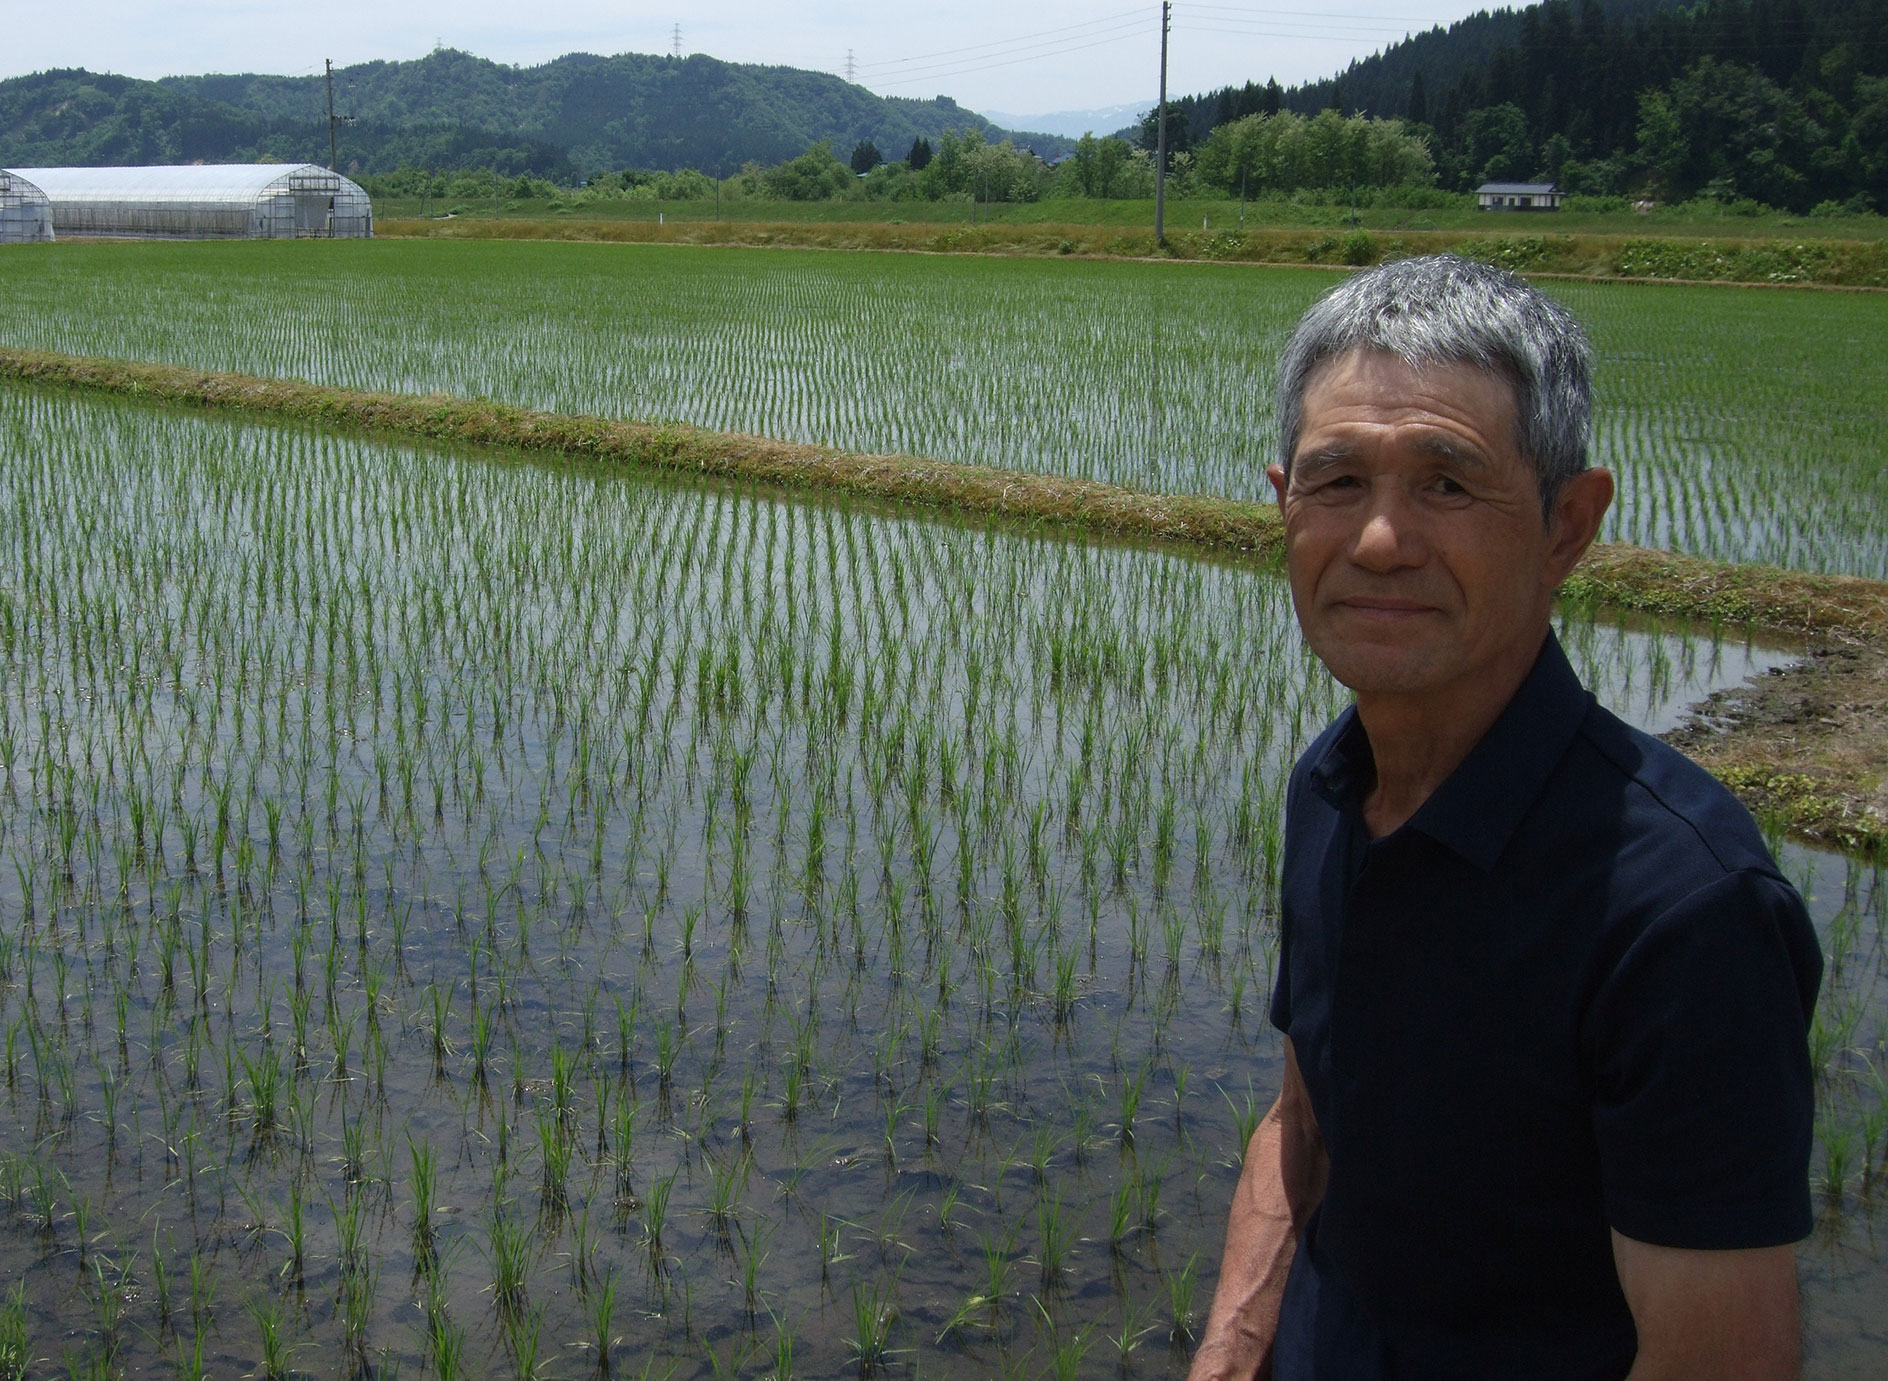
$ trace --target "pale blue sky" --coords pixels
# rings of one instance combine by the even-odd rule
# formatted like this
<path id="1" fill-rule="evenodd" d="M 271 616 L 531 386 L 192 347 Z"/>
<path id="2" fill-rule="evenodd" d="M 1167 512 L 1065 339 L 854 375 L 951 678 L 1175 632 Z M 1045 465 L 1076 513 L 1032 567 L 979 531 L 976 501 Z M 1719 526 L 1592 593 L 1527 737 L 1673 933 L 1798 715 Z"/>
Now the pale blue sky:
<path id="1" fill-rule="evenodd" d="M 318 5 L 267 0 L 73 0 L 59 6 L 0 0 L 7 11 L 0 77 L 56 67 L 80 67 L 141 77 L 210 72 L 313 73 L 327 56 L 338 64 L 418 57 L 439 42 L 500 61 L 531 65 L 573 50 L 667 52 L 679 22 L 683 49 L 736 61 L 778 63 L 844 74 L 850 49 L 859 83 L 883 94 L 925 97 L 947 93 L 971 108 L 1026 113 L 1105 106 L 1152 97 L 1157 79 L 1158 5 L 1100 3 L 785 4 L 740 0 L 696 0 L 659 6 L 580 0 L 391 0 L 328 0 Z M 1404 35 L 1482 8 L 1468 0 L 1358 0 L 1322 10 L 1308 0 L 1200 2 L 1176 0 L 1169 87 L 1177 94 L 1275 74 L 1284 83 L 1328 74 Z"/>

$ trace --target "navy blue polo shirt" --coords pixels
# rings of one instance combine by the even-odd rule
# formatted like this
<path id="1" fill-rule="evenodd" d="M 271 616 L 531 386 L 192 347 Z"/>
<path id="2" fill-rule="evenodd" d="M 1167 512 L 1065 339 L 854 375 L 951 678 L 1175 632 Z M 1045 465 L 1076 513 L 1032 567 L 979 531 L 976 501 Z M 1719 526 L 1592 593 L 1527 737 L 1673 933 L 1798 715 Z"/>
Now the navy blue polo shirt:
<path id="1" fill-rule="evenodd" d="M 1360 806 L 1375 777 L 1368 740 L 1353 707 L 1304 754 L 1290 780 L 1281 888 L 1283 935 L 1271 1020 L 1291 1038 L 1330 1160 L 1329 1184 L 1290 1270 L 1275 1360 L 1278 1379 L 1395 1377 L 1621 1378 L 1635 1357 L 1636 1336 L 1615 1272 L 1609 1229 L 1660 1246 L 1717 1249 L 1782 1245 L 1808 1234 L 1812 1088 L 1806 1033 L 1822 970 L 1818 941 L 1800 898 L 1779 873 L 1748 813 L 1700 767 L 1597 706 L 1550 635 L 1528 679 L 1479 745 L 1402 828 L 1370 840 Z"/>

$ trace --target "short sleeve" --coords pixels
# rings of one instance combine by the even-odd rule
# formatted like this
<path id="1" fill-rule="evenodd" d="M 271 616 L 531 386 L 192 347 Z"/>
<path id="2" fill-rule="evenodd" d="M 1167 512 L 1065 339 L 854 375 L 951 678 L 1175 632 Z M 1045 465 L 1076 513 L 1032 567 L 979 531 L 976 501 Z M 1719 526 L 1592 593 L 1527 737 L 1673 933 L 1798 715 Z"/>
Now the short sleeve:
<path id="1" fill-rule="evenodd" d="M 1291 928 L 1287 917 L 1281 916 L 1280 927 L 1280 939 L 1275 967 L 1275 976 L 1269 1011 L 1269 1020 L 1276 1030 L 1288 1035 L 1290 1031 L 1291 1007 L 1289 948 Z"/>
<path id="2" fill-rule="evenodd" d="M 1804 1238 L 1812 1227 L 1808 1174 L 1813 1118 L 1813 1078 L 1807 1050 L 1808 1025 L 1822 971 L 1816 935 L 1797 893 L 1773 874 L 1751 870 L 1730 874 L 1692 893 L 1649 924 L 1610 973 L 1588 1012 L 1584 1042 L 1594 1082 L 1594 1121 L 1608 1222 L 1622 1235 L 1651 1244 L 1690 1249 L 1731 1249 L 1780 1245 Z"/>

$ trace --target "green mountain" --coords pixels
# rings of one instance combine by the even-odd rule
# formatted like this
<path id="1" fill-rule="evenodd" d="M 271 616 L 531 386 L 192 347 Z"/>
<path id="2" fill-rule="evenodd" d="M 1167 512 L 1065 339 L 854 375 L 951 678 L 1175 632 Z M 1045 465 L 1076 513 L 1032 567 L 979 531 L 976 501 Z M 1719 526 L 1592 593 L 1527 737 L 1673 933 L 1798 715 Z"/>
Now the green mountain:
<path id="1" fill-rule="evenodd" d="M 335 107 L 354 121 L 338 130 L 341 170 L 378 173 L 402 166 L 482 167 L 563 179 L 606 170 L 698 168 L 725 177 L 746 162 L 777 164 L 824 140 L 843 156 L 863 139 L 897 158 L 917 139 L 977 128 L 990 140 L 1012 136 L 944 96 L 928 101 L 881 97 L 829 74 L 790 68 L 728 63 L 709 57 L 570 54 L 537 67 L 513 67 L 443 48 L 415 61 L 367 63 L 335 71 Z M 0 167 L 280 160 L 328 162 L 327 106 L 324 79 L 245 74 L 178 77 L 153 82 L 65 69 L 0 81 Z M 1070 142 L 1048 135 L 1017 135 L 1017 142 L 1053 156 Z"/>
<path id="2" fill-rule="evenodd" d="M 1330 78 L 1289 89 L 1257 82 L 1183 98 L 1174 105 L 1169 142 L 1184 149 L 1231 119 L 1282 109 L 1308 114 L 1329 107 L 1410 121 L 1428 136 L 1442 185 L 1466 191 L 1484 180 L 1551 179 L 1576 192 L 1749 200 L 1800 210 L 1831 202 L 1888 208 L 1888 0 L 1706 0 L 1692 7 L 1669 0 L 1548 0 L 1523 9 L 1487 11 L 1404 40 Z"/>

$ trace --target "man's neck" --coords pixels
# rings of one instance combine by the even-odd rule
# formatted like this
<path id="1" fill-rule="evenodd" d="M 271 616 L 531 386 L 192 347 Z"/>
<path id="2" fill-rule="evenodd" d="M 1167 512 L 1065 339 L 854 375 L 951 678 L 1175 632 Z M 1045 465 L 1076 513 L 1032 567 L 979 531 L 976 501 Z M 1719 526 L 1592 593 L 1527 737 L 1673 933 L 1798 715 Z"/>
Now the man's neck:
<path id="1" fill-rule="evenodd" d="M 1476 684 L 1456 685 L 1419 697 L 1382 693 L 1357 695 L 1357 710 L 1370 745 L 1375 779 L 1361 806 L 1369 836 L 1382 839 L 1406 823 L 1479 744 L 1512 699 L 1532 669 L 1546 634 L 1517 653 L 1500 674 L 1482 676 Z"/>

